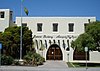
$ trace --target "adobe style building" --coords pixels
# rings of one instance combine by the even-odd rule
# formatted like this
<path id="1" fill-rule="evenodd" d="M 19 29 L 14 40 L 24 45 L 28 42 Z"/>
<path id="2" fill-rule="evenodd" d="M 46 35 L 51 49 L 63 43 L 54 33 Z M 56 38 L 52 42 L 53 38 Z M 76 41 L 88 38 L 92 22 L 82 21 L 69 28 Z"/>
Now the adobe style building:
<path id="1" fill-rule="evenodd" d="M 13 22 L 13 11 L 12 11 L 9 9 L 0 9 L 0 32 L 4 31 L 5 28 L 10 27 L 15 25 Z"/>
<path id="2" fill-rule="evenodd" d="M 76 39 L 79 35 L 85 32 L 85 28 L 86 24 L 89 24 L 89 22 L 93 22 L 97 20 L 96 19 L 95 17 L 22 17 L 22 25 L 25 26 L 29 27 L 32 30 L 33 34 L 32 33 L 34 44 L 35 44 L 34 46 L 36 49 L 37 53 L 41 54 L 45 59 L 46 60 L 58 60 L 69 61 L 73 61 L 73 56 L 74 50 L 75 49 L 71 48 L 71 42 Z M 21 24 L 21 17 L 16 17 L 16 23 L 19 27 Z"/>
<path id="3" fill-rule="evenodd" d="M 67 62 L 71 61 L 69 62 L 78 62 L 80 61 L 85 62 L 85 60 L 80 60 L 74 59 L 74 50 L 71 46 L 71 42 L 75 40 L 79 35 L 85 32 L 85 28 L 88 23 L 89 25 L 89 22 L 94 22 L 96 21 L 96 17 L 22 17 L 22 26 L 25 26 L 30 27 L 28 28 L 32 30 L 32 35 L 34 43 L 33 47 L 35 47 L 37 53 L 41 54 L 45 59 L 46 60 L 62 60 Z M 12 11 L 11 11 L 8 9 L 0 9 L 0 31 L 4 31 L 4 30 L 6 27 L 15 26 L 15 24 L 17 24 L 17 26 L 21 26 L 21 17 L 16 17 L 16 23 L 14 23 L 13 24 L 12 15 Z M 89 54 L 88 62 L 94 62 L 98 63 L 99 62 L 100 64 L 100 52 L 96 51 L 90 51 Z"/>

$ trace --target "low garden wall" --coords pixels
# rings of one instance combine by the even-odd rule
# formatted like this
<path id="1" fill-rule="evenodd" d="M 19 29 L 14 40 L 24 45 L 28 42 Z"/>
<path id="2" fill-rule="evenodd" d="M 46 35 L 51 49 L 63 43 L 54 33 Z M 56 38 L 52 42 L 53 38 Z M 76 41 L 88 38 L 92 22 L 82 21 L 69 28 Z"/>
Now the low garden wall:
<path id="1" fill-rule="evenodd" d="M 96 51 L 90 51 L 90 61 L 96 63 L 100 63 L 100 52 Z"/>

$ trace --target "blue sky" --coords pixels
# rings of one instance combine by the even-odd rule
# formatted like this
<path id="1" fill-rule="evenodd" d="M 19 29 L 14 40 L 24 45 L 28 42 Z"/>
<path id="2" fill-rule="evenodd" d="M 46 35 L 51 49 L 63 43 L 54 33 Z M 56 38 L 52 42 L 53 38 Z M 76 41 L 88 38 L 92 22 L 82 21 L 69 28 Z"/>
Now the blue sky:
<path id="1" fill-rule="evenodd" d="M 24 6 L 28 8 L 29 12 L 29 16 L 96 16 L 97 20 L 100 20 L 100 0 L 24 0 L 23 5 Z M 20 12 L 21 8 L 20 9 L 21 4 L 21 0 L 0 0 L 0 8 L 3 9 L 3 8 L 6 9 L 11 9 L 13 11 L 14 17 L 15 20 L 15 17 L 20 16 Z M 23 10 L 23 16 L 26 16 L 24 12 Z"/>

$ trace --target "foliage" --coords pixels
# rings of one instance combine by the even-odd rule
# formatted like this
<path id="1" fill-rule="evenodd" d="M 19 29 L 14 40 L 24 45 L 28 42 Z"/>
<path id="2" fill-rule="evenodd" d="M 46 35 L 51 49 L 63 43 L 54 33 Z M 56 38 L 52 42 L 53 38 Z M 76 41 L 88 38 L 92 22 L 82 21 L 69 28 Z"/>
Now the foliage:
<path id="1" fill-rule="evenodd" d="M 96 47 L 100 47 L 100 22 L 93 22 L 89 24 L 88 25 L 86 28 L 86 32 L 82 34 L 74 41 L 72 41 L 71 46 L 73 48 L 78 50 L 76 51 L 84 51 L 84 48 L 87 47 L 90 49 L 88 50 L 97 50 Z"/>
<path id="2" fill-rule="evenodd" d="M 41 55 L 36 53 L 30 52 L 28 52 L 27 55 L 24 56 L 24 58 L 27 62 L 28 65 L 37 65 L 44 64 L 42 63 L 46 60 L 44 58 L 40 56 Z"/>
<path id="3" fill-rule="evenodd" d="M 100 22 L 98 21 L 99 22 L 94 22 L 88 25 L 87 29 L 86 27 L 86 31 L 90 36 L 91 34 L 91 36 L 94 40 L 96 44 L 96 47 L 100 47 Z"/>
<path id="4" fill-rule="evenodd" d="M 20 27 L 14 26 L 16 27 L 10 27 L 6 28 L 4 32 L 0 33 L 0 41 L 1 41 L 3 45 L 3 49 L 2 50 L 3 54 L 9 55 L 13 57 L 14 58 L 19 58 L 19 54 L 20 42 Z M 26 53 L 27 52 L 32 48 L 32 31 L 28 29 L 30 28 L 27 27 L 23 27 L 23 37 L 22 35 L 23 39 L 23 57 Z"/>
<path id="5" fill-rule="evenodd" d="M 13 65 L 21 65 L 19 61 L 18 60 L 14 60 Z"/>
<path id="6" fill-rule="evenodd" d="M 11 65 L 12 64 L 14 60 L 11 56 L 1 55 L 1 64 L 4 65 Z"/>
<path id="7" fill-rule="evenodd" d="M 81 34 L 75 41 L 73 41 L 71 46 L 75 49 L 77 49 L 77 51 L 84 51 L 85 46 L 86 47 L 89 47 L 90 50 L 93 50 L 95 48 L 95 44 L 94 41 L 91 36 L 90 37 L 87 33 L 83 33 L 85 34 Z"/>
<path id="8" fill-rule="evenodd" d="M 87 66 L 90 67 L 100 67 L 100 63 L 87 63 Z M 76 67 L 86 67 L 86 63 L 71 63 Z"/>
<path id="9" fill-rule="evenodd" d="M 68 67 L 75 67 L 71 62 L 67 62 Z"/>

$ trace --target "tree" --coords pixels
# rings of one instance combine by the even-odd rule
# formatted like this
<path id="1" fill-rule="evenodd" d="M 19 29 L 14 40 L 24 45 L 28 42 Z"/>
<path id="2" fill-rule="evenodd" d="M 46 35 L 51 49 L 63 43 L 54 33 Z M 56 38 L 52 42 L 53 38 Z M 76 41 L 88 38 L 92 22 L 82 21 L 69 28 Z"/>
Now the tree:
<path id="1" fill-rule="evenodd" d="M 78 51 L 84 51 L 85 46 L 86 47 L 89 47 L 90 50 L 94 50 L 95 46 L 94 40 L 93 40 L 91 36 L 86 33 L 84 33 L 80 35 L 76 40 L 71 43 L 72 45 L 71 46 Z"/>
<path id="2" fill-rule="evenodd" d="M 9 55 L 15 58 L 19 58 L 19 54 L 20 42 L 20 28 L 22 27 L 18 27 L 16 26 L 14 27 L 10 27 L 6 28 L 4 32 L 0 34 L 0 40 L 3 44 L 3 53 L 7 55 Z M 27 51 L 29 51 L 32 47 L 32 31 L 28 29 L 30 28 L 26 27 L 23 27 L 23 57 L 25 55 Z"/>
<path id="3" fill-rule="evenodd" d="M 96 42 L 96 47 L 100 47 L 100 22 L 98 21 L 96 22 L 90 23 L 86 29 L 86 31 L 90 36 L 91 34 L 91 36 L 94 40 L 95 44 Z"/>
<path id="4" fill-rule="evenodd" d="M 2 39 L 3 37 L 2 41 L 4 54 L 9 55 L 12 53 L 11 50 L 10 46 L 11 46 L 13 42 L 12 37 L 12 36 L 11 32 L 5 32 L 3 33 L 2 34 Z"/>
<path id="5" fill-rule="evenodd" d="M 23 27 L 23 55 L 25 55 L 28 51 L 32 50 L 32 41 L 33 43 L 32 38 L 32 31 L 28 29 L 30 28 L 26 27 Z"/>
<path id="6" fill-rule="evenodd" d="M 88 25 L 86 28 L 86 29 L 85 33 L 81 34 L 75 41 L 72 41 L 71 46 L 75 49 L 77 49 L 77 51 L 84 51 L 84 48 L 87 47 L 90 49 L 88 50 L 97 50 L 96 47 L 100 47 L 100 22 L 93 22 L 89 24 Z"/>

